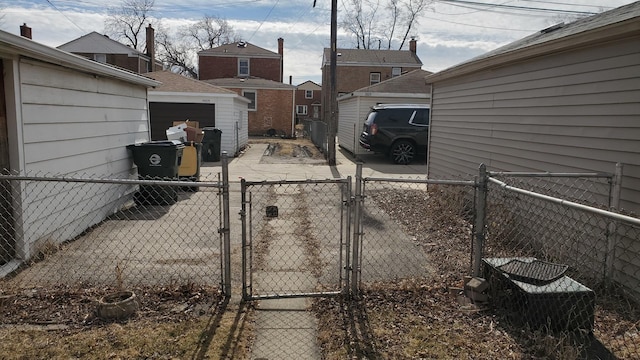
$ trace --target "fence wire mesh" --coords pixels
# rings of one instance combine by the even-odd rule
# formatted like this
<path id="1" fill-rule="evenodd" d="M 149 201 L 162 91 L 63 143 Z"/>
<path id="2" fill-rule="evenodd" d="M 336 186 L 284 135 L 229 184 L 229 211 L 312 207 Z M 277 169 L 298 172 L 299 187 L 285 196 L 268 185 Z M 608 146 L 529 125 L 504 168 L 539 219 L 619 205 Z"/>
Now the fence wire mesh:
<path id="1" fill-rule="evenodd" d="M 363 188 L 364 200 L 361 223 L 362 231 L 360 258 L 361 280 L 364 284 L 409 279 L 432 279 L 444 276 L 461 278 L 469 272 L 471 239 L 474 214 L 473 206 L 474 196 L 474 186 L 465 186 L 441 184 L 428 184 L 425 179 L 401 181 L 390 179 L 365 179 Z"/>
<path id="2" fill-rule="evenodd" d="M 640 233 L 637 222 L 627 222 L 581 207 L 572 207 L 560 201 L 552 201 L 535 195 L 540 194 L 600 209 L 609 209 L 611 189 L 610 178 L 566 177 L 502 177 L 503 182 L 489 181 L 486 220 L 487 228 L 483 265 L 484 275 L 489 283 L 492 302 L 507 323 L 524 325 L 534 329 L 563 334 L 562 343 L 573 349 L 578 357 L 615 358 L 640 358 L 640 309 L 637 302 L 640 294 L 640 264 L 638 260 Z M 518 193 L 504 184 L 525 190 Z M 530 195 L 526 191 L 537 192 Z"/>
<path id="3" fill-rule="evenodd" d="M 217 176 L 210 179 L 201 178 L 198 184 L 175 179 L 159 180 L 130 180 L 113 177 L 78 175 L 63 177 L 36 174 L 32 175 L 5 175 L 0 178 L 2 259 L 3 278 L 0 282 L 1 295 L 10 295 L 15 306 L 6 308 L 3 321 L 11 323 L 14 319 L 11 314 L 21 317 L 19 303 L 37 298 L 50 303 L 42 308 L 43 313 L 30 315 L 46 318 L 57 312 L 65 314 L 62 308 L 71 308 L 79 303 L 89 308 L 92 302 L 81 299 L 98 299 L 102 296 L 124 289 L 136 289 L 137 294 L 154 294 L 186 291 L 185 295 L 194 292 L 215 296 L 221 282 L 220 220 L 221 216 L 220 191 Z"/>
<path id="4" fill-rule="evenodd" d="M 303 137 L 311 139 L 314 144 L 319 150 L 320 148 L 322 152 L 327 153 L 328 149 L 327 136 L 327 126 L 325 122 L 318 120 L 312 120 L 306 119 L 300 121 L 303 126 Z"/>
<path id="5" fill-rule="evenodd" d="M 254 297 L 274 297 L 318 294 L 331 292 L 338 293 L 343 291 L 345 280 L 344 271 L 347 241 L 348 241 L 346 210 L 349 182 L 345 180 L 318 182 L 285 182 L 245 183 L 243 192 L 249 205 L 248 209 L 249 233 L 245 243 L 245 296 Z"/>

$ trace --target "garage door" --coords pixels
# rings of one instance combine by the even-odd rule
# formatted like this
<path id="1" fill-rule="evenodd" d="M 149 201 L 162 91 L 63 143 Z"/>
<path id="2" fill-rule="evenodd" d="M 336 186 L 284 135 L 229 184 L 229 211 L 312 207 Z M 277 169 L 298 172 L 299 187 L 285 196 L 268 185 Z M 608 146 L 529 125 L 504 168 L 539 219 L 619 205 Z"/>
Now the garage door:
<path id="1" fill-rule="evenodd" d="M 194 121 L 198 121 L 201 128 L 206 127 L 215 127 L 215 104 L 173 103 L 150 102 L 150 114 L 151 134 L 152 140 L 162 140 L 166 139 L 166 129 L 172 126 L 174 121 L 182 121 L 187 120 Z"/>

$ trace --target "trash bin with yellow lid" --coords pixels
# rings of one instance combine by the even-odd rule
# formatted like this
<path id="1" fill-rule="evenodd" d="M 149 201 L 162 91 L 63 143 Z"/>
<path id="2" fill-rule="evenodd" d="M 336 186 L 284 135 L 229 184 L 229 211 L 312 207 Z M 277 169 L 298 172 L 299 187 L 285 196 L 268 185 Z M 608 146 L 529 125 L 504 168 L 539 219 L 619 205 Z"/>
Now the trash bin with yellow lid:
<path id="1" fill-rule="evenodd" d="M 183 142 L 183 146 L 184 144 L 182 159 L 178 172 L 179 180 L 194 181 L 199 181 L 201 164 L 201 154 L 202 144 L 194 141 Z M 198 191 L 197 187 L 190 187 L 183 190 Z"/>

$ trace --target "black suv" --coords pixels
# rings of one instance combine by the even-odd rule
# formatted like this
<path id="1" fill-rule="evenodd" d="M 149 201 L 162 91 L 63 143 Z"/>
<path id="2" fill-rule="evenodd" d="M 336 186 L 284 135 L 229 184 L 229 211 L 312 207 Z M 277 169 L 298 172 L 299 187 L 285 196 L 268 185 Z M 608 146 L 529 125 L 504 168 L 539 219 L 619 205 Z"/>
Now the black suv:
<path id="1" fill-rule="evenodd" d="M 427 150 L 429 122 L 429 106 L 420 104 L 381 104 L 373 107 L 364 123 L 363 131 L 360 136 L 359 142 L 361 146 L 376 153 L 382 153 L 390 156 L 393 161 L 398 164 L 408 164 L 418 155 L 425 155 Z"/>

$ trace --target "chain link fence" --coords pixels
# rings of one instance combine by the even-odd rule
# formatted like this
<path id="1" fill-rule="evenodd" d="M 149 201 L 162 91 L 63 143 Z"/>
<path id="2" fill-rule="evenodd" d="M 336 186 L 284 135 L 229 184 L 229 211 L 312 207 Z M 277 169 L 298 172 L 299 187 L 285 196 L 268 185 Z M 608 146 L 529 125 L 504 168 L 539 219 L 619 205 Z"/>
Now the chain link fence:
<path id="1" fill-rule="evenodd" d="M 564 345 L 575 347 L 578 354 L 600 358 L 637 358 L 640 354 L 640 310 L 637 305 L 640 293 L 640 264 L 638 260 L 640 237 L 640 220 L 607 211 L 616 201 L 616 183 L 613 175 L 599 174 L 551 174 L 489 173 L 486 204 L 486 229 L 482 269 L 488 282 L 491 301 L 506 323 L 565 334 Z"/>
<path id="2" fill-rule="evenodd" d="M 320 148 L 323 153 L 327 153 L 328 148 L 327 137 L 327 126 L 325 122 L 318 120 L 313 120 L 305 119 L 300 121 L 303 125 L 303 137 L 311 139 L 314 144 L 319 150 Z"/>
<path id="3" fill-rule="evenodd" d="M 328 180 L 324 181 L 296 181 L 254 182 L 242 181 L 243 206 L 243 222 L 248 230 L 243 236 L 244 272 L 244 298 L 249 299 L 328 294 L 342 293 L 346 286 L 347 278 L 344 270 L 347 263 L 349 236 L 348 212 L 349 180 Z"/>
<path id="4" fill-rule="evenodd" d="M 460 279 L 469 272 L 471 239 L 475 214 L 473 206 L 475 189 L 473 182 L 465 181 L 430 180 L 425 178 L 403 179 L 364 178 L 363 183 L 363 203 L 360 217 L 361 235 L 359 243 L 359 263 L 353 263 L 361 269 L 359 279 L 364 285 L 379 282 L 391 282 L 406 279 L 422 279 L 430 282 L 445 275 L 449 279 L 456 277 Z"/>
<path id="5" fill-rule="evenodd" d="M 198 184 L 177 179 L 133 180 L 114 177 L 80 175 L 58 176 L 43 174 L 14 175 L 0 175 L 0 222 L 3 277 L 0 281 L 0 296 L 10 297 L 15 306 L 4 308 L 4 320 L 9 323 L 20 320 L 20 304 L 40 299 L 46 304 L 33 310 L 28 314 L 43 320 L 60 313 L 67 317 L 64 321 L 74 321 L 78 316 L 66 313 L 76 305 L 87 308 L 81 311 L 91 312 L 88 308 L 93 302 L 80 299 L 96 299 L 118 291 L 135 289 L 138 294 L 156 294 L 197 288 L 208 296 L 219 292 L 223 273 L 221 254 L 222 189 L 218 176 L 202 177 Z"/>
<path id="6" fill-rule="evenodd" d="M 483 275 L 486 281 L 475 288 L 488 297 L 478 302 L 486 312 L 465 319 L 468 333 L 477 322 L 492 330 L 494 322 L 513 334 L 540 329 L 552 333 L 581 354 L 599 354 L 600 358 L 638 358 L 640 354 L 640 296 L 640 219 L 608 212 L 616 203 L 616 176 L 604 174 L 550 174 L 490 173 L 475 180 L 458 180 L 363 178 L 361 165 L 352 184 L 351 178 L 319 181 L 241 181 L 242 278 L 244 299 L 358 294 L 374 288 L 374 296 L 386 297 L 385 286 L 410 283 L 419 284 L 431 298 L 421 296 L 410 299 L 425 306 L 411 311 L 432 320 L 435 300 L 441 304 L 438 320 L 452 315 L 447 287 L 460 284 L 465 275 Z M 26 298 L 39 297 L 50 315 L 66 306 L 57 290 L 81 303 L 82 296 L 96 297 L 116 289 L 137 288 L 145 294 L 170 292 L 217 293 L 230 294 L 229 244 L 228 175 L 223 161 L 223 176 L 201 175 L 200 182 L 146 180 L 80 175 L 61 177 L 39 174 L 0 176 L 0 214 L 2 275 L 0 297 L 11 293 L 15 304 Z M 43 318 L 18 307 L 4 314 L 6 321 Z M 397 299 L 407 299 L 402 286 L 392 289 Z"/>

